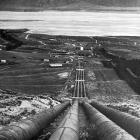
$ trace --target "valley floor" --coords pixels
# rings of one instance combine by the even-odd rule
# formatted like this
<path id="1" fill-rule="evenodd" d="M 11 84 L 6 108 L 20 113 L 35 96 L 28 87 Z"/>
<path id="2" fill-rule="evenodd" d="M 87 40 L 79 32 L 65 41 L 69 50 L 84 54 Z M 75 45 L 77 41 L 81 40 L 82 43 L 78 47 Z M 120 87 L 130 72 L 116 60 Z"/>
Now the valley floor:
<path id="1" fill-rule="evenodd" d="M 85 70 L 85 79 L 86 91 L 88 99 L 97 101 L 107 106 L 135 116 L 140 117 L 140 95 L 139 97 L 140 90 L 139 86 L 140 78 L 139 67 L 140 69 L 140 46 L 139 37 L 87 37 L 59 36 L 55 36 L 36 34 L 27 34 L 23 32 L 15 33 L 8 30 L 6 32 L 2 32 L 0 39 L 0 45 L 1 49 L 0 54 L 0 104 L 0 123 L 2 127 L 14 121 L 19 121 L 30 116 L 32 116 L 44 109 L 52 107 L 65 101 L 66 100 L 70 100 L 74 91 L 74 86 L 77 63 L 80 61 Z M 79 118 L 81 118 L 80 129 L 80 138 L 83 139 L 88 136 L 84 134 L 88 128 L 86 129 L 87 121 L 82 109 L 80 109 Z M 62 118 L 55 121 L 56 125 L 52 124 L 52 125 L 48 131 L 54 130 Z M 20 46 L 16 44 L 20 42 Z M 9 38 L 6 37 L 8 33 Z"/>

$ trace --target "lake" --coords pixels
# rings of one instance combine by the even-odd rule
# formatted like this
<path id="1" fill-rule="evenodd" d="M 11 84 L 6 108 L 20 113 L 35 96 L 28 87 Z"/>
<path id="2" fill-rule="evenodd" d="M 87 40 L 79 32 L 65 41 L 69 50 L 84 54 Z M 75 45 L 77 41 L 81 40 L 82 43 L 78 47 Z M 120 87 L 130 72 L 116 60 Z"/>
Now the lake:
<path id="1" fill-rule="evenodd" d="M 0 28 L 7 29 L 26 28 L 30 29 L 30 32 L 36 33 L 40 33 L 54 35 L 71 35 L 80 36 L 92 36 L 99 35 L 97 36 L 110 35 L 108 36 L 115 35 L 121 35 L 136 36 L 140 36 L 140 15 L 139 13 L 111 12 L 98 12 L 72 11 L 74 12 L 68 11 L 67 12 L 61 11 L 54 11 L 32 12 L 17 12 L 1 11 L 0 14 Z"/>

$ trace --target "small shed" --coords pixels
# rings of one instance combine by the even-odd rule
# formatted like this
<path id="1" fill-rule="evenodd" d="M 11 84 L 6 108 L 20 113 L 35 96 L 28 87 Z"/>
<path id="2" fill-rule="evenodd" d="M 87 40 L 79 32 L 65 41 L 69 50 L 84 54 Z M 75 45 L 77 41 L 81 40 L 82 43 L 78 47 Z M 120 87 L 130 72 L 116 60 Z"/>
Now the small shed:
<path id="1" fill-rule="evenodd" d="M 84 47 L 80 47 L 80 50 L 83 51 L 84 49 Z"/>
<path id="2" fill-rule="evenodd" d="M 49 59 L 43 59 L 44 62 L 49 62 Z"/>

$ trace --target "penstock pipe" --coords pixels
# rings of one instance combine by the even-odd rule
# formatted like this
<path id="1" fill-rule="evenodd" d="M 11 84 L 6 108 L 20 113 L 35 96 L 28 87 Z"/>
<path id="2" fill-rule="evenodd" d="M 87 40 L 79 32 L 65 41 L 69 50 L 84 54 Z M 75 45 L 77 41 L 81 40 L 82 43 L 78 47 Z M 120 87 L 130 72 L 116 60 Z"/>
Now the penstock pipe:
<path id="1" fill-rule="evenodd" d="M 76 100 L 68 112 L 65 117 L 60 124 L 56 130 L 52 135 L 49 140 L 78 140 L 79 138 L 79 127 L 78 112 L 78 100 Z"/>
<path id="2" fill-rule="evenodd" d="M 100 140 L 137 140 L 134 137 L 129 134 L 124 130 L 120 127 L 110 120 L 105 116 L 89 104 L 85 102 L 83 102 L 82 105 L 86 114 L 88 117 L 90 122 L 95 128 L 97 136 L 99 139 Z"/>
<path id="3" fill-rule="evenodd" d="M 136 139 L 140 140 L 140 118 L 138 118 L 127 113 L 122 112 L 114 109 L 110 108 L 98 103 L 95 101 L 90 101 L 90 104 L 97 109 L 102 113 L 105 115 L 114 122 L 118 125 L 124 129 L 129 133 L 135 137 Z"/>
<path id="4" fill-rule="evenodd" d="M 70 104 L 69 102 L 65 102 L 65 103 L 60 104 L 56 106 L 53 108 L 47 109 L 39 113 L 34 116 L 23 120 L 15 123 L 12 123 L 8 126 L 3 127 L 0 131 L 0 140 L 30 140 L 38 136 L 42 130 L 48 126 L 55 118 L 67 108 Z"/>

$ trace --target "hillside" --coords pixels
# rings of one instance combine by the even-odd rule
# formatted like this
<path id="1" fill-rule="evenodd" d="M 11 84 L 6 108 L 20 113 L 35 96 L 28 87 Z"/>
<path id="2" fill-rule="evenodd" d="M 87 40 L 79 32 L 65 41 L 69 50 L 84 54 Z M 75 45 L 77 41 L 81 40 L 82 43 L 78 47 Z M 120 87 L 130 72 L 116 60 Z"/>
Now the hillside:
<path id="1" fill-rule="evenodd" d="M 115 10 L 115 7 L 139 7 L 140 5 L 140 1 L 138 0 L 104 0 L 35 0 L 15 0 L 0 0 L 0 10 L 38 10 L 55 9 L 59 9 L 61 10 L 66 9 L 70 10 L 77 9 L 77 10 L 82 9 L 82 10 L 93 9 L 93 10 L 98 8 L 101 9 L 105 7 L 110 8 L 110 7 L 114 7 Z"/>

